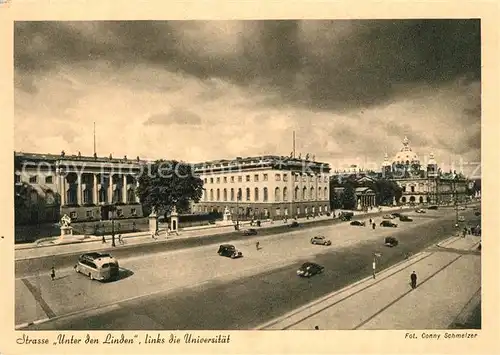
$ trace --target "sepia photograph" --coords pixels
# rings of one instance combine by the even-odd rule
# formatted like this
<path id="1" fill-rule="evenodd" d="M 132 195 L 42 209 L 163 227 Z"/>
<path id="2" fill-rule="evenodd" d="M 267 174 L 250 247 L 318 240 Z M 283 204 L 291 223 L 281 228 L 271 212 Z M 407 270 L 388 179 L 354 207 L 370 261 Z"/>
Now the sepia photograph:
<path id="1" fill-rule="evenodd" d="M 45 352 L 51 347 L 86 352 L 94 345 L 156 347 L 175 354 L 174 344 L 230 352 L 254 350 L 251 339 L 291 336 L 269 353 L 293 353 L 293 340 L 309 338 L 310 344 L 320 343 L 318 353 L 335 352 L 328 340 L 337 330 L 336 341 L 356 335 L 379 336 L 393 330 L 403 347 L 427 341 L 464 350 L 481 337 L 489 310 L 485 308 L 485 261 L 482 246 L 483 213 L 488 213 L 482 198 L 482 162 L 494 147 L 485 147 L 485 96 L 491 95 L 485 88 L 485 22 L 479 16 L 331 18 L 323 17 L 216 18 L 164 16 L 147 18 L 142 15 L 59 19 L 52 16 L 17 18 L 11 23 L 12 137 L 5 141 L 7 175 L 14 177 L 14 191 L 5 208 L 11 210 L 12 231 L 2 232 L 3 245 L 13 257 L 11 296 L 12 320 L 3 325 L 13 336 L 12 344 Z M 304 341 L 297 353 L 309 349 Z"/>

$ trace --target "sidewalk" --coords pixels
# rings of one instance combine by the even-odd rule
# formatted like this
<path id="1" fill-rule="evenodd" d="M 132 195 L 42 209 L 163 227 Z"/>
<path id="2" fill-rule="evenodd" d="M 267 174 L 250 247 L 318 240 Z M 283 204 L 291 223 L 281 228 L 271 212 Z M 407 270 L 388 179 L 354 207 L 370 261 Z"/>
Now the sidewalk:
<path id="1" fill-rule="evenodd" d="M 362 329 L 447 329 L 457 318 L 465 308 L 469 309 L 480 301 L 481 277 L 481 258 L 476 249 L 480 239 L 471 235 L 465 238 L 451 237 L 438 246 L 416 255 L 377 274 L 375 279 L 369 277 L 324 297 L 257 328 L 265 330 L 283 330 L 314 329 L 317 325 L 321 330 Z M 416 271 L 418 278 L 418 287 L 412 291 L 409 282 L 409 277 L 412 271 Z"/>
<path id="2" fill-rule="evenodd" d="M 111 248 L 111 236 L 106 236 L 106 243 L 102 243 L 102 236 L 84 236 L 78 236 L 83 239 L 64 243 L 65 244 L 48 244 L 42 245 L 35 243 L 15 245 L 15 260 L 20 260 L 33 258 L 71 253 L 85 252 L 89 250 L 99 251 Z M 215 226 L 210 228 L 185 230 L 181 228 L 178 234 L 171 234 L 167 236 L 165 229 L 160 227 L 159 232 L 160 235 L 153 239 L 150 232 L 141 232 L 122 234 L 124 245 L 118 243 L 117 233 L 115 240 L 116 247 L 154 243 L 163 241 L 215 235 L 235 232 L 233 224 L 228 226 Z M 263 221 L 261 227 L 250 227 L 250 221 L 240 222 L 241 229 L 249 228 L 264 229 L 284 225 L 283 220 L 269 221 Z M 377 208 L 367 213 L 355 211 L 355 215 L 365 215 L 368 217 L 375 214 L 399 210 L 399 207 L 384 207 L 380 213 Z M 296 220 L 301 224 L 306 224 L 326 220 L 331 220 L 332 216 L 324 216 L 312 218 L 301 218 Z M 287 224 L 293 220 L 289 218 Z M 341 210 L 336 210 L 337 215 Z M 404 212 L 409 209 L 403 209 Z"/>

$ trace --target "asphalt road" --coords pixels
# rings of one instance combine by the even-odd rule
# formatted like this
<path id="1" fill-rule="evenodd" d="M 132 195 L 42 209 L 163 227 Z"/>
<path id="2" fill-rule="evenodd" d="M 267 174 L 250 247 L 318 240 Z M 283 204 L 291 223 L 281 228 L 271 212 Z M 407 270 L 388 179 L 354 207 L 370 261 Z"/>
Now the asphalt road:
<path id="1" fill-rule="evenodd" d="M 235 240 L 243 240 L 253 238 L 256 236 L 245 236 L 244 237 L 240 231 L 207 236 L 187 237 L 185 238 L 160 241 L 153 243 L 125 246 L 120 246 L 120 248 L 111 248 L 99 251 L 112 253 L 117 259 L 122 259 L 138 255 L 158 253 L 202 246 L 225 243 Z M 35 258 L 15 261 L 15 273 L 16 277 L 22 277 L 48 271 L 54 265 L 58 268 L 72 267 L 80 253 L 74 253 Z M 296 228 L 291 229 L 288 225 L 284 225 L 281 221 L 277 221 L 275 226 L 258 229 L 258 235 L 263 236 L 286 233 Z M 320 220 L 301 225 L 299 228 L 306 228 L 332 225 L 344 222 L 334 218 L 326 220 Z M 352 220 L 358 220 L 370 218 L 362 215 L 356 216 Z M 370 215 L 377 217 L 389 212 L 381 212 Z"/>
<path id="2" fill-rule="evenodd" d="M 415 253 L 454 233 L 454 214 L 450 213 L 443 218 L 408 229 L 394 229 L 394 235 L 401 241 L 397 248 L 387 248 L 378 240 L 369 240 L 311 257 L 306 261 L 313 261 L 325 266 L 325 272 L 310 279 L 301 279 L 294 274 L 302 261 L 285 267 L 277 268 L 252 276 L 228 282 L 220 281 L 209 282 L 193 288 L 141 297 L 134 300 L 119 302 L 109 307 L 95 311 L 62 318 L 32 326 L 26 329 L 39 330 L 102 330 L 106 329 L 121 330 L 239 330 L 251 329 L 259 325 L 371 274 L 371 265 L 373 252 L 382 252 L 377 266 L 381 269 L 387 267 L 402 260 L 407 252 Z M 473 216 L 473 211 L 461 212 L 472 225 L 479 223 L 479 218 Z"/>

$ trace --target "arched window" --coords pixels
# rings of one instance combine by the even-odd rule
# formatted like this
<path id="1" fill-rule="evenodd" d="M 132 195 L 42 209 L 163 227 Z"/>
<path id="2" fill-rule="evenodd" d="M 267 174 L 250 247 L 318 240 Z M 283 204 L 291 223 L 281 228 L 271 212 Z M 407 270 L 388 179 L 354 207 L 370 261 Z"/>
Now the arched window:
<path id="1" fill-rule="evenodd" d="M 133 188 L 129 188 L 127 192 L 127 202 L 130 203 L 134 202 L 135 198 L 135 192 Z M 206 191 L 204 191 L 204 195 L 205 201 L 207 198 Z"/>
<path id="2" fill-rule="evenodd" d="M 217 189 L 216 192 L 217 201 L 220 201 L 220 189 Z"/>
<path id="3" fill-rule="evenodd" d="M 237 200 L 240 201 L 241 201 L 242 197 L 242 190 L 243 189 L 239 188 L 237 194 Z"/>
<path id="4" fill-rule="evenodd" d="M 314 187 L 311 187 L 310 190 L 310 198 L 311 200 L 315 200 Z"/>
<path id="5" fill-rule="evenodd" d="M 235 197 L 234 192 L 234 188 L 231 188 L 230 193 L 230 200 L 233 201 L 234 201 Z"/>
<path id="6" fill-rule="evenodd" d="M 246 188 L 246 201 L 250 201 L 250 188 Z"/>
<path id="7" fill-rule="evenodd" d="M 214 196 L 213 189 L 210 189 L 210 201 L 213 201 L 214 200 Z"/>
<path id="8" fill-rule="evenodd" d="M 259 199 L 259 189 L 256 187 L 254 190 L 254 201 L 258 201 Z"/>
<path id="9" fill-rule="evenodd" d="M 318 189 L 318 200 L 322 199 L 323 197 L 322 193 L 322 189 L 320 186 Z"/>
<path id="10" fill-rule="evenodd" d="M 302 193 L 302 200 L 306 200 L 307 198 L 307 189 L 308 188 L 304 187 Z"/>
<path id="11" fill-rule="evenodd" d="M 328 195 L 328 190 L 325 186 L 324 191 L 324 199 L 327 200 L 328 200 L 329 196 Z"/>
<path id="12" fill-rule="evenodd" d="M 227 201 L 227 190 L 225 187 L 223 190 L 223 200 L 226 201 Z"/>
<path id="13" fill-rule="evenodd" d="M 299 187 L 296 187 L 294 193 L 294 200 L 299 200 Z"/>
<path id="14" fill-rule="evenodd" d="M 267 187 L 264 187 L 263 192 L 263 201 L 266 202 L 268 201 L 268 191 Z"/>
<path id="15" fill-rule="evenodd" d="M 283 201 L 287 201 L 288 199 L 288 194 L 287 187 L 284 187 L 283 190 Z"/>
<path id="16" fill-rule="evenodd" d="M 275 189 L 275 198 L 274 196 L 275 202 L 279 202 L 280 200 L 280 189 L 281 188 L 277 187 Z"/>

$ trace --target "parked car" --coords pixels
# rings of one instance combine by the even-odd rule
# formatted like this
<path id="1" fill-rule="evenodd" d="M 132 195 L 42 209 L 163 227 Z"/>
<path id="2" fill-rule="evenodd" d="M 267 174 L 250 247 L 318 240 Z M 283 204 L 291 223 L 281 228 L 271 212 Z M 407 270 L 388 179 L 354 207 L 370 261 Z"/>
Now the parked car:
<path id="1" fill-rule="evenodd" d="M 426 211 L 422 209 L 419 208 L 414 211 L 417 213 L 426 213 Z"/>
<path id="2" fill-rule="evenodd" d="M 461 222 L 465 222 L 465 217 L 461 215 L 461 216 L 458 217 L 458 221 Z"/>
<path id="3" fill-rule="evenodd" d="M 437 210 L 438 208 L 438 206 L 434 205 L 433 206 L 429 206 L 428 209 L 429 210 Z"/>
<path id="4" fill-rule="evenodd" d="M 311 244 L 330 246 L 331 245 L 331 241 L 327 239 L 323 236 L 315 236 L 310 239 Z"/>
<path id="5" fill-rule="evenodd" d="M 387 214 L 382 217 L 384 219 L 394 219 L 395 217 L 391 214 Z"/>
<path id="6" fill-rule="evenodd" d="M 398 245 L 398 240 L 394 237 L 386 237 L 384 241 L 384 245 L 390 247 L 394 247 Z"/>
<path id="7" fill-rule="evenodd" d="M 357 226 L 365 226 L 366 224 L 366 222 L 364 221 L 354 221 L 350 222 L 350 225 Z"/>
<path id="8" fill-rule="evenodd" d="M 242 252 L 238 251 L 235 247 L 234 245 L 226 244 L 222 244 L 224 245 L 220 245 L 218 252 L 219 255 L 222 256 L 229 257 L 233 259 L 238 258 L 243 256 Z"/>
<path id="9" fill-rule="evenodd" d="M 459 206 L 458 209 L 461 210 L 466 210 L 466 207 L 464 206 Z"/>
<path id="10" fill-rule="evenodd" d="M 413 219 L 405 215 L 400 215 L 399 220 L 405 222 L 409 222 L 413 221 Z"/>
<path id="11" fill-rule="evenodd" d="M 297 275 L 303 277 L 310 277 L 323 272 L 324 271 L 324 267 L 312 262 L 306 262 L 296 271 Z"/>
<path id="12" fill-rule="evenodd" d="M 339 219 L 343 221 L 350 221 L 354 215 L 354 213 L 352 212 L 341 212 L 339 216 Z"/>
<path id="13" fill-rule="evenodd" d="M 244 236 L 257 235 L 258 233 L 256 229 L 244 229 L 242 233 Z"/>
<path id="14" fill-rule="evenodd" d="M 380 223 L 381 228 L 382 227 L 397 227 L 397 224 L 387 220 L 385 220 Z"/>
<path id="15" fill-rule="evenodd" d="M 475 215 L 476 216 L 480 216 L 481 214 L 481 212 L 478 212 L 478 211 L 474 213 Z"/>
<path id="16" fill-rule="evenodd" d="M 289 227 L 294 228 L 298 227 L 300 226 L 298 222 L 297 221 L 293 221 L 289 226 Z"/>
<path id="17" fill-rule="evenodd" d="M 391 214 L 394 218 L 398 218 L 401 217 L 402 214 L 395 212 L 397 213 L 393 213 Z"/>

